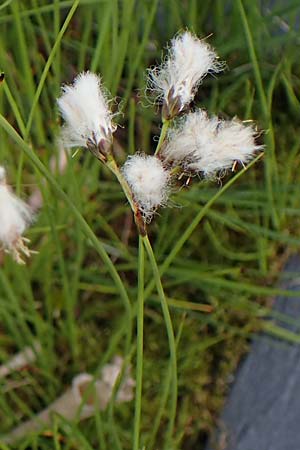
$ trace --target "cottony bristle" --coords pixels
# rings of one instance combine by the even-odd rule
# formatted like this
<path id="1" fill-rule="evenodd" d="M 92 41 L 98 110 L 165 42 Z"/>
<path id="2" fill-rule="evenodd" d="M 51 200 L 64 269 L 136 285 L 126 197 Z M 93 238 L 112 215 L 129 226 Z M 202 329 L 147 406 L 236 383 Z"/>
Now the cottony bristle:
<path id="1" fill-rule="evenodd" d="M 109 108 L 107 99 L 102 87 L 100 78 L 95 74 L 88 72 L 83 72 L 75 78 L 73 85 L 69 86 L 63 86 L 62 91 L 62 95 L 57 101 L 61 113 L 66 122 L 62 132 L 63 141 L 66 147 L 80 146 L 85 147 L 93 144 L 96 148 L 102 140 L 109 141 L 113 132 L 115 131 L 115 126 L 112 121 L 112 114 Z"/>
<path id="2" fill-rule="evenodd" d="M 166 116 L 170 118 L 177 115 L 183 108 L 191 102 L 202 79 L 209 73 L 213 73 L 221 71 L 224 67 L 224 63 L 220 62 L 215 52 L 209 44 L 208 44 L 187 31 L 172 39 L 168 55 L 165 61 L 161 66 L 156 67 L 149 71 L 149 89 L 158 95 L 156 96 L 163 102 Z"/>
<path id="3" fill-rule="evenodd" d="M 29 241 L 22 237 L 24 232 L 33 219 L 33 215 L 29 206 L 15 195 L 11 191 L 7 185 L 5 179 L 6 175 L 4 167 L 0 167 L 0 241 L 6 253 L 10 253 L 18 263 L 23 264 L 22 255 L 26 256 L 30 256 L 30 252 L 26 244 Z"/>
<path id="4" fill-rule="evenodd" d="M 201 172 L 206 176 L 210 176 L 221 170 L 231 168 L 235 160 L 245 164 L 253 158 L 256 151 L 262 149 L 262 146 L 256 144 L 255 139 L 257 133 L 251 125 L 246 125 L 236 119 L 229 121 L 223 121 L 214 116 L 210 119 L 202 109 L 189 114 L 180 122 L 179 126 L 172 129 L 169 134 L 169 140 L 162 152 L 162 156 L 166 162 L 180 165 L 188 171 Z"/>
<path id="5" fill-rule="evenodd" d="M 124 175 L 133 193 L 135 199 L 146 221 L 150 220 L 157 207 L 165 205 L 169 192 L 169 188 L 170 174 L 163 166 L 161 162 L 157 157 L 147 155 L 138 154 L 131 156 L 129 156 L 122 169 Z"/>

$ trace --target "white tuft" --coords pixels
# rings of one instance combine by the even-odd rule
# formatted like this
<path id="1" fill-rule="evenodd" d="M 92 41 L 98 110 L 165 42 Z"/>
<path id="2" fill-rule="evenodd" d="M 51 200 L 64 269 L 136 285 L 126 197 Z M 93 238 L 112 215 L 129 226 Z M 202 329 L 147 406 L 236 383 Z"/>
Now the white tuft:
<path id="1" fill-rule="evenodd" d="M 169 190 L 170 174 L 163 166 L 161 162 L 157 157 L 143 154 L 138 154 L 128 157 L 122 169 L 123 174 L 131 189 L 135 200 L 138 204 L 141 211 L 146 221 L 150 220 L 157 207 L 165 205 L 168 198 Z"/>
<path id="2" fill-rule="evenodd" d="M 11 254 L 18 263 L 23 263 L 20 253 L 24 253 L 26 257 L 29 256 L 30 252 L 26 246 L 22 235 L 33 219 L 33 215 L 29 206 L 10 191 L 9 187 L 5 183 L 1 182 L 0 185 L 0 241 L 5 251 Z M 0 166 L 0 174 L 6 171 Z"/>
<path id="3" fill-rule="evenodd" d="M 200 110 L 189 114 L 181 121 L 179 127 L 170 131 L 169 136 L 169 141 L 163 151 L 162 156 L 167 162 L 171 162 L 175 165 L 181 165 L 187 170 L 191 171 L 202 172 L 205 176 L 209 176 L 219 171 L 232 167 L 234 162 L 238 161 L 244 164 L 252 159 L 256 151 L 262 149 L 262 146 L 256 145 L 255 140 L 256 132 L 252 126 L 247 126 L 238 120 L 234 119 L 230 121 L 223 121 L 215 117 L 209 118 L 204 111 Z"/>
<path id="4" fill-rule="evenodd" d="M 195 155 L 199 148 L 205 148 L 214 140 L 218 123 L 218 118 L 209 119 L 205 111 L 199 110 L 195 113 L 191 113 L 185 116 L 179 121 L 178 126 L 170 129 L 168 135 L 168 142 L 166 146 L 162 151 L 162 156 L 167 162 L 171 162 L 175 164 L 187 163 L 195 160 Z"/>
<path id="5" fill-rule="evenodd" d="M 71 86 L 63 86 L 62 91 L 62 95 L 57 101 L 61 113 L 66 123 L 63 129 L 62 138 L 66 147 L 81 146 L 86 148 L 89 142 L 97 147 L 101 139 L 110 140 L 112 134 L 115 130 L 115 126 L 112 122 L 112 114 L 108 106 L 108 101 L 103 91 L 101 84 L 101 79 L 95 74 L 88 72 L 83 72 L 77 76 Z"/>
<path id="6" fill-rule="evenodd" d="M 173 98 L 179 98 L 181 111 L 185 105 L 189 104 L 194 97 L 197 88 L 205 76 L 209 73 L 216 73 L 224 69 L 224 63 L 220 62 L 217 55 L 210 45 L 199 39 L 194 35 L 187 31 L 172 39 L 168 55 L 165 61 L 160 67 L 156 67 L 149 71 L 149 89 L 157 93 L 159 99 L 168 103 L 170 92 Z"/>

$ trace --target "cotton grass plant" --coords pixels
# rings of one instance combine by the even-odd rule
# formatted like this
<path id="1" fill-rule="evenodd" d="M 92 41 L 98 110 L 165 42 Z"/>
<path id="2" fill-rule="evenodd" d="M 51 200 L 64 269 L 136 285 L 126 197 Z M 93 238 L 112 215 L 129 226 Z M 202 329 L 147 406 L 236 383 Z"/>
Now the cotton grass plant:
<path id="1" fill-rule="evenodd" d="M 135 220 L 141 235 L 146 235 L 145 222 L 150 221 L 157 209 L 167 203 L 172 178 L 181 177 L 185 174 L 192 174 L 202 173 L 206 176 L 215 174 L 231 167 L 237 162 L 244 164 L 252 159 L 256 151 L 263 148 L 255 143 L 256 132 L 251 125 L 245 125 L 237 120 L 229 121 L 218 120 L 215 116 L 209 119 L 205 111 L 199 110 L 184 115 L 180 125 L 171 127 L 165 140 L 165 132 L 175 118 L 188 109 L 200 83 L 207 74 L 220 71 L 223 66 L 218 60 L 216 53 L 209 45 L 187 31 L 180 34 L 172 40 L 168 55 L 162 66 L 150 70 L 149 77 L 153 93 L 157 92 L 157 100 L 162 102 L 162 132 L 154 155 L 137 154 L 129 156 L 122 169 L 119 169 L 113 153 L 113 134 L 116 130 L 116 126 L 113 122 L 108 100 L 99 77 L 89 72 L 79 74 L 71 86 L 64 86 L 62 95 L 58 100 L 58 105 L 65 122 L 62 133 L 62 139 L 67 147 L 83 147 L 89 150 L 115 174 L 122 187 L 134 214 Z"/>
<path id="2" fill-rule="evenodd" d="M 255 132 L 253 128 L 237 121 L 225 122 L 215 118 L 209 119 L 204 112 L 200 110 L 185 116 L 185 122 L 176 130 L 176 124 L 165 139 L 166 126 L 162 128 L 162 133 L 154 155 L 138 154 L 130 155 L 122 168 L 119 168 L 113 153 L 113 132 L 117 129 L 112 120 L 112 114 L 104 93 L 100 78 L 89 72 L 77 76 L 72 86 L 63 86 L 63 92 L 57 103 L 65 121 L 62 138 L 68 147 L 81 146 L 88 149 L 94 156 L 111 170 L 118 180 L 133 212 L 140 239 L 139 250 L 137 332 L 136 404 L 133 449 L 138 450 L 140 426 L 142 387 L 143 357 L 144 250 L 144 246 L 151 264 L 158 294 L 160 299 L 168 336 L 172 371 L 172 399 L 169 430 L 170 439 L 175 420 L 177 400 L 177 362 L 175 337 L 168 306 L 160 277 L 159 270 L 147 233 L 147 226 L 158 208 L 166 205 L 171 186 L 186 173 L 190 175 L 200 173 L 210 175 L 229 168 L 236 162 L 245 163 L 249 162 L 260 148 L 255 142 Z M 168 55 L 163 65 L 150 71 L 152 90 L 158 92 L 157 98 L 162 100 L 162 119 L 169 129 L 176 117 L 185 110 L 189 109 L 189 104 L 193 98 L 200 83 L 206 74 L 220 70 L 223 65 L 217 62 L 217 55 L 211 47 L 186 30 L 172 40 Z"/>
<path id="3" fill-rule="evenodd" d="M 186 30 L 172 39 L 168 54 L 162 66 L 153 69 L 148 73 L 153 92 L 158 91 L 157 99 L 162 102 L 162 116 L 163 126 L 156 150 L 153 155 L 137 153 L 128 157 L 122 168 L 119 167 L 114 155 L 113 144 L 113 135 L 117 127 L 113 120 L 114 115 L 110 108 L 111 98 L 109 93 L 105 91 L 100 77 L 92 72 L 83 72 L 76 77 L 72 85 L 63 85 L 61 95 L 57 101 L 64 123 L 59 139 L 66 148 L 82 147 L 90 152 L 115 175 L 121 186 L 132 210 L 139 236 L 138 294 L 137 305 L 137 350 L 135 414 L 133 444 L 134 450 L 138 450 L 140 443 L 140 431 L 143 366 L 144 268 L 144 247 L 148 255 L 163 313 L 168 336 L 171 365 L 171 404 L 169 430 L 169 439 L 171 439 L 176 415 L 178 390 L 176 346 L 173 327 L 157 263 L 147 233 L 147 225 L 152 219 L 159 207 L 167 206 L 170 193 L 185 175 L 191 176 L 201 173 L 206 176 L 228 169 L 237 162 L 246 163 L 254 157 L 256 151 L 262 147 L 255 144 L 255 132 L 253 128 L 238 121 L 224 122 L 214 117 L 210 119 L 204 111 L 200 110 L 188 113 L 189 105 L 205 75 L 221 70 L 224 64 L 219 63 L 215 51 L 208 45 Z M 14 237 L 0 236 L 7 249 L 11 251 L 17 262 L 23 263 L 20 252 L 30 255 L 21 236 L 31 218 L 28 207 L 8 192 L 5 182 L 5 173 L 3 168 L 2 189 L 7 196 L 7 208 L 16 209 L 16 226 L 11 217 L 11 230 L 17 227 Z M 130 327 L 131 315 L 126 294 L 124 293 L 129 322 Z M 15 432 L 14 436 L 22 436 L 21 432 Z M 131 335 L 127 333 L 129 345 Z M 181 115 L 179 123 L 175 120 Z"/>
<path id="4" fill-rule="evenodd" d="M 265 313 L 264 309 L 249 300 L 256 296 L 276 294 L 276 290 L 264 285 L 268 258 L 276 252 L 267 241 L 297 245 L 297 238 L 269 227 L 270 222 L 278 224 L 279 204 L 294 209 L 291 181 L 294 165 L 284 161 L 285 176 L 278 172 L 287 196 L 278 191 L 274 209 L 275 169 L 269 113 L 270 97 L 266 100 L 258 64 L 242 3 L 232 16 L 245 30 L 232 27 L 236 39 L 226 39 L 228 47 L 237 42 L 248 43 L 260 98 L 256 99 L 253 89 L 250 65 L 238 67 L 234 59 L 228 72 L 210 42 L 215 42 L 222 59 L 227 59 L 232 50 L 221 43 L 225 32 L 217 23 L 218 12 L 214 17 L 220 38 L 200 38 L 188 31 L 180 31 L 171 41 L 162 61 L 148 72 L 148 91 L 162 117 L 160 125 L 150 109 L 143 110 L 135 97 L 133 85 L 144 86 L 144 56 L 154 51 L 152 64 L 158 61 L 162 46 L 149 39 L 158 2 L 138 2 L 139 15 L 128 0 L 123 18 L 110 2 L 82 5 L 71 35 L 66 31 L 80 2 L 74 2 L 60 25 L 60 12 L 67 5 L 56 2 L 46 8 L 36 6 L 29 12 L 14 1 L 6 16 L 0 17 L 8 36 L 15 29 L 14 42 L 23 43 L 35 34 L 34 26 L 43 31 L 36 42 L 43 42 L 43 49 L 35 46 L 40 58 L 33 59 L 34 75 L 30 63 L 30 51 L 23 45 L 16 59 L 16 47 L 12 50 L 17 70 L 10 72 L 11 63 L 4 58 L 9 48 L 0 54 L 0 60 L 7 79 L 0 88 L 5 100 L 5 114 L 0 116 L 4 157 L 0 162 L 7 170 L 5 185 L 23 201 L 31 202 L 31 193 L 37 193 L 39 209 L 33 224 L 29 219 L 18 233 L 31 239 L 30 250 L 39 251 L 20 266 L 5 254 L 0 273 L 2 297 L 1 318 L 10 341 L 4 347 L 3 360 L 11 348 L 20 350 L 34 339 L 43 344 L 35 362 L 10 377 L 19 382 L 1 394 L 3 429 L 5 433 L 49 406 L 64 393 L 77 373 L 93 371 L 94 381 L 114 355 L 121 353 L 125 361 L 106 412 L 98 411 L 87 421 L 79 425 L 73 420 L 54 415 L 50 434 L 33 433 L 16 445 L 24 449 L 39 445 L 44 450 L 50 445 L 90 449 L 95 447 L 119 449 L 193 448 L 199 446 L 198 434 L 207 432 L 224 394 L 224 379 L 234 368 L 238 357 L 244 350 L 245 337 L 257 324 L 256 317 Z M 136 355 L 135 405 L 117 405 L 117 391 Z M 257 118 L 258 125 L 266 130 L 266 189 L 258 188 L 262 167 L 244 174 L 261 156 L 261 139 L 257 143 L 255 122 L 244 122 L 235 117 Z M 171 36 L 180 26 L 178 17 L 166 8 L 171 26 L 166 35 Z M 187 21 L 201 17 L 206 23 L 204 10 L 195 15 L 196 2 L 191 2 Z M 120 98 L 125 116 L 114 114 Z M 157 146 L 153 149 L 150 139 L 160 131 Z M 62 129 L 58 131 L 58 108 L 63 116 Z M 136 26 L 136 17 L 147 17 L 142 27 Z M 222 375 L 214 381 L 216 365 Z M 276 82 L 267 87 L 271 97 Z M 185 5 L 177 5 L 182 18 Z M 73 149 L 62 154 L 61 145 Z M 137 227 L 131 224 L 130 207 Z M 157 303 L 162 305 L 164 324 Z M 79 407 L 85 411 L 86 398 Z M 133 333 L 137 317 L 137 337 Z M 15 162 L 21 148 L 23 156 Z M 53 35 L 47 31 L 51 22 Z M 136 235 L 140 243 L 136 252 Z M 168 340 L 162 335 L 166 327 Z M 58 155 L 54 165 L 55 149 Z"/>

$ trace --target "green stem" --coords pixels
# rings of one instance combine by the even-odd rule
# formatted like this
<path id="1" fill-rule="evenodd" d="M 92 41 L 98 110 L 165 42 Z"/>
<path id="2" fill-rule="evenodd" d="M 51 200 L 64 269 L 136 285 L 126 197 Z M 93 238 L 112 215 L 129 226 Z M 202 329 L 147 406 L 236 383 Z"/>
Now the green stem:
<path id="1" fill-rule="evenodd" d="M 67 327 L 71 351 L 74 360 L 75 362 L 78 355 L 78 347 L 77 330 L 75 312 L 75 305 L 72 296 L 72 292 L 66 266 L 66 262 L 63 254 L 63 250 L 60 242 L 59 237 L 57 230 L 55 226 L 55 219 L 53 216 L 52 208 L 47 207 L 47 213 L 50 226 L 52 234 L 52 239 L 55 246 L 58 260 L 59 267 L 62 279 L 62 283 L 65 301 L 66 317 L 66 329 Z M 43 198 L 48 200 L 48 196 L 43 191 Z M 48 201 L 44 202 L 48 205 L 51 203 Z M 43 185 L 42 191 L 45 190 Z"/>
<path id="2" fill-rule="evenodd" d="M 149 441 L 147 444 L 147 448 L 151 449 L 154 448 L 155 440 L 157 434 L 159 429 L 166 406 L 169 393 L 170 385 L 172 377 L 172 365 L 170 360 L 168 365 L 166 374 L 164 378 L 164 387 L 160 396 L 160 404 L 156 412 L 155 419 L 153 423 Z M 176 338 L 176 351 L 178 346 L 182 333 L 184 322 L 184 316 L 183 316 Z"/>
<path id="3" fill-rule="evenodd" d="M 128 318 L 128 325 L 126 345 L 126 352 L 128 352 L 130 347 L 132 328 L 132 310 L 130 301 L 125 287 L 114 265 L 102 244 L 98 239 L 79 211 L 67 195 L 61 188 L 54 177 L 36 155 L 33 151 L 29 144 L 26 143 L 4 117 L 0 113 L 0 125 L 24 152 L 31 162 L 45 178 L 59 197 L 65 202 L 80 225 L 83 232 L 93 245 L 95 250 L 100 256 L 103 262 L 106 266 L 119 292 L 120 297 L 123 301 Z"/>
<path id="4" fill-rule="evenodd" d="M 264 125 L 268 130 L 268 134 L 266 135 L 267 149 L 266 156 L 265 173 L 267 190 L 269 198 L 269 202 L 272 207 L 272 218 L 273 224 L 276 229 L 279 229 L 280 224 L 273 190 L 273 184 L 278 185 L 278 181 L 277 164 L 275 152 L 275 145 L 274 134 L 271 111 L 268 104 L 267 96 L 264 89 L 263 81 L 252 35 L 244 6 L 242 0 L 238 0 L 237 4 L 240 12 L 241 19 L 243 24 L 250 57 L 252 63 L 257 89 L 260 98 L 260 102 L 264 121 Z"/>
<path id="5" fill-rule="evenodd" d="M 112 172 L 115 175 L 119 182 L 130 205 L 134 215 L 136 225 L 138 229 L 139 235 L 144 236 L 146 235 L 146 229 L 144 221 L 139 208 L 133 197 L 132 192 L 126 180 L 116 162 L 113 156 L 110 153 L 107 160 L 106 165 Z"/>
<path id="6" fill-rule="evenodd" d="M 58 34 L 54 44 L 44 68 L 36 91 L 34 95 L 32 104 L 28 119 L 26 126 L 26 136 L 30 136 L 29 135 L 37 105 L 49 71 L 62 39 L 69 24 L 79 4 L 80 0 L 75 0 L 67 16 L 61 29 Z"/>
<path id="7" fill-rule="evenodd" d="M 117 178 L 121 186 L 134 214 L 135 214 L 138 208 L 133 198 L 131 190 L 126 180 L 116 162 L 113 156 L 110 154 L 108 157 L 107 161 L 105 164 Z"/>
<path id="8" fill-rule="evenodd" d="M 265 94 L 263 83 L 254 44 L 247 17 L 243 4 L 242 0 L 238 0 L 238 6 L 243 24 L 249 52 L 249 55 L 252 62 L 254 74 L 256 82 L 257 88 L 260 98 L 262 110 L 263 115 L 265 120 L 267 121 L 269 116 L 269 110 L 267 102 L 267 98 Z"/>
<path id="9" fill-rule="evenodd" d="M 177 377 L 177 368 L 176 345 L 172 323 L 167 302 L 161 281 L 160 276 L 159 269 L 153 252 L 152 247 L 147 235 L 142 237 L 152 268 L 154 278 L 158 294 L 160 299 L 167 332 L 169 344 L 170 354 L 170 362 L 172 370 L 172 381 L 171 404 L 169 418 L 169 423 L 166 442 L 169 440 L 171 440 L 175 422 L 177 405 L 178 388 Z"/>
<path id="10" fill-rule="evenodd" d="M 133 440 L 133 450 L 138 450 L 139 448 L 140 425 L 141 421 L 142 390 L 143 368 L 143 339 L 144 317 L 144 265 L 145 263 L 143 242 L 141 236 L 139 236 L 139 247 L 138 270 L 138 284 L 137 319 L 137 349 L 136 372 L 136 380 L 135 403 L 134 433 Z"/>
<path id="11" fill-rule="evenodd" d="M 32 98 L 34 95 L 35 85 L 34 87 L 33 71 L 31 66 L 30 61 L 29 51 L 30 47 L 25 33 L 24 22 L 21 18 L 21 10 L 19 2 L 11 2 L 10 6 L 13 14 L 14 22 L 16 28 L 17 34 L 17 40 L 15 48 L 18 52 L 18 56 L 20 59 L 21 65 L 23 72 L 24 81 L 28 92 L 28 97 Z M 45 140 L 44 130 L 43 128 L 41 119 L 42 115 L 40 113 L 37 117 L 36 128 L 39 135 Z"/>
<path id="12" fill-rule="evenodd" d="M 170 125 L 170 120 L 168 120 L 164 119 L 163 122 L 159 139 L 155 152 L 155 155 L 158 155 L 160 151 L 166 137 L 168 129 Z"/>

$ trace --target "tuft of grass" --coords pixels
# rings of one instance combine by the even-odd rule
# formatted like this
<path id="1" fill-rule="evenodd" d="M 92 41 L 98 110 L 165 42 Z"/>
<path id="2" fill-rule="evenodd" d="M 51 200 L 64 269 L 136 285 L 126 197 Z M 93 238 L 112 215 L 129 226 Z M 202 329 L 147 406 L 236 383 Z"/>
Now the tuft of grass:
<path id="1" fill-rule="evenodd" d="M 257 0 L 199 2 L 112 0 L 4 1 L 0 7 L 0 72 L 5 72 L 5 81 L 0 84 L 0 164 L 7 166 L 9 181 L 25 199 L 38 186 L 45 204 L 28 234 L 33 248 L 39 251 L 25 267 L 19 267 L 7 257 L 0 264 L 0 362 L 5 363 L 11 355 L 36 341 L 43 346 L 36 362 L 0 381 L 0 432 L 3 437 L 14 427 L 32 417 L 62 394 L 79 371 L 95 374 L 116 354 L 120 354 L 135 367 L 138 358 L 137 403 L 114 404 L 82 423 L 70 422 L 56 415 L 46 433 L 32 433 L 15 446 L 0 445 L 4 449 L 114 449 L 202 449 L 224 401 L 228 378 L 247 349 L 250 336 L 261 329 L 289 342 L 299 342 L 300 335 L 265 321 L 269 299 L 276 295 L 295 296 L 295 292 L 278 290 L 276 281 L 285 257 L 300 248 L 299 225 L 299 110 L 300 70 L 298 52 L 299 33 L 293 25 L 299 12 L 299 2 L 290 0 L 269 10 Z M 216 184 L 195 180 L 174 197 L 174 207 L 162 210 L 150 228 L 150 237 L 158 267 L 146 242 L 145 259 L 138 251 L 138 239 L 129 209 L 115 179 L 88 154 L 82 152 L 70 159 L 64 175 L 50 171 L 49 158 L 59 154 L 57 139 L 59 124 L 56 101 L 62 83 L 69 83 L 79 71 L 88 69 L 101 73 L 104 84 L 121 102 L 116 151 L 120 163 L 137 149 L 152 153 L 160 130 L 159 114 L 144 98 L 146 68 L 160 60 L 163 46 L 178 30 L 186 27 L 202 37 L 211 35 L 209 41 L 229 66 L 226 72 L 203 82 L 196 103 L 217 114 L 255 120 L 267 149 L 248 170 L 240 168 L 236 174 L 228 174 Z M 168 307 L 175 335 L 164 325 Z M 144 337 L 144 345 L 136 341 L 136 315 L 139 335 Z M 177 381 L 173 374 L 177 364 Z M 172 347 L 171 360 L 168 337 Z"/>

